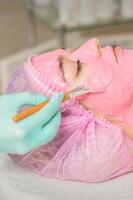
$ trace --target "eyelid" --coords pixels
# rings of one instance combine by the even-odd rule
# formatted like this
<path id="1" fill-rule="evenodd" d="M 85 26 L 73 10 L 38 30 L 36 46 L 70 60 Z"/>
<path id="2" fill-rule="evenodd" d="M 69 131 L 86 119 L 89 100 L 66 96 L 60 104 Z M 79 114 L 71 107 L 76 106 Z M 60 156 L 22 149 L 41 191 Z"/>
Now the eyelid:
<path id="1" fill-rule="evenodd" d="M 81 72 L 82 66 L 82 65 L 80 61 L 81 60 L 77 60 L 77 75 L 78 77 L 80 70 Z"/>
<path id="2" fill-rule="evenodd" d="M 61 69 L 62 68 L 63 60 L 64 59 L 60 56 L 58 59 Z"/>
<path id="3" fill-rule="evenodd" d="M 59 67 L 64 77 L 64 71 L 63 64 L 64 64 L 62 56 L 61 55 L 58 59 L 59 65 Z"/>
<path id="4" fill-rule="evenodd" d="M 60 56 L 58 59 L 60 71 L 61 71 L 62 77 L 64 81 L 65 82 L 66 82 L 64 74 L 63 63 L 63 58 Z"/>

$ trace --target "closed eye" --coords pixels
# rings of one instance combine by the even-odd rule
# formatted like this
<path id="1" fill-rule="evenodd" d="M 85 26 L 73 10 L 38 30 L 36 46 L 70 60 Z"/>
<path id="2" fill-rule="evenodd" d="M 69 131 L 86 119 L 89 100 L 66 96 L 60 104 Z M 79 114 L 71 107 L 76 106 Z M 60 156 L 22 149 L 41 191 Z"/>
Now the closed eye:
<path id="1" fill-rule="evenodd" d="M 82 64 L 81 64 L 80 60 L 77 60 L 77 76 L 79 76 L 79 74 L 82 68 Z"/>
<path id="2" fill-rule="evenodd" d="M 113 47 L 112 45 L 112 49 L 116 62 L 118 63 L 117 53 L 116 52 L 116 48 L 117 46 L 115 44 Z"/>
<path id="3" fill-rule="evenodd" d="M 62 75 L 63 81 L 66 82 L 64 74 L 63 63 L 63 58 L 60 56 L 58 59 L 59 63 L 59 67 Z"/>
<path id="4" fill-rule="evenodd" d="M 71 82 L 75 81 L 75 79 L 79 77 L 81 72 L 82 72 L 82 62 L 81 64 L 80 60 L 76 60 L 76 61 L 71 60 L 68 58 L 61 56 L 58 58 L 59 66 L 59 67 L 61 74 L 62 77 L 65 82 L 69 82 L 73 83 Z"/>

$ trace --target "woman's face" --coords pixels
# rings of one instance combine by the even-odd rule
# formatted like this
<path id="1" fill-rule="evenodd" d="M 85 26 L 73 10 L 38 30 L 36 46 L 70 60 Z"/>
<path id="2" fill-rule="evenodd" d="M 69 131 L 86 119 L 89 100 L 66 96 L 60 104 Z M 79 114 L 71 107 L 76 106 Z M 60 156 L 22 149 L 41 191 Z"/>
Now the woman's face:
<path id="1" fill-rule="evenodd" d="M 111 66 L 118 63 L 119 56 L 118 54 L 120 50 L 119 48 L 113 48 L 110 46 L 106 46 L 108 47 L 101 48 L 98 40 L 97 39 L 94 39 L 90 40 L 79 48 L 75 50 L 67 50 L 61 49 L 44 54 L 33 58 L 33 65 L 39 69 L 41 73 L 48 77 L 49 79 L 53 81 L 57 84 L 62 87 L 68 86 L 69 89 L 72 89 L 78 86 L 83 86 L 87 87 L 91 86 L 92 91 L 97 85 L 96 89 L 100 90 L 104 89 L 104 85 L 108 84 L 108 80 L 110 79 L 112 75 Z M 104 70 L 105 75 L 105 79 L 103 80 L 101 79 L 101 75 Z"/>

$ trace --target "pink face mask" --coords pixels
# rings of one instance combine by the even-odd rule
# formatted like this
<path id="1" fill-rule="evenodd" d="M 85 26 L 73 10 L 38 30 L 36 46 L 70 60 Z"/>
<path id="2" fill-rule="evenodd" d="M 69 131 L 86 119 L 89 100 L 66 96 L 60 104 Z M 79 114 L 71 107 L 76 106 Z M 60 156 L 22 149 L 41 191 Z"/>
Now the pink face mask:
<path id="1" fill-rule="evenodd" d="M 69 83 L 71 79 L 72 83 L 73 87 L 74 87 L 82 85 L 90 88 L 91 92 L 99 92 L 104 91 L 106 86 L 110 83 L 112 76 L 112 71 L 110 67 L 111 66 L 107 67 L 107 65 L 111 65 L 110 64 L 103 60 L 99 60 L 100 53 L 100 49 L 99 45 L 98 40 L 94 39 L 85 44 L 75 51 L 71 52 L 61 49 L 32 58 L 32 62 L 35 67 L 41 72 L 41 74 L 47 77 L 53 82 L 62 87 L 63 89 L 68 87 L 72 89 Z M 76 63 L 78 60 L 81 64 L 82 62 L 82 68 L 85 68 L 84 72 L 79 79 L 76 77 L 77 65 Z M 64 57 L 69 59 L 74 62 L 73 64 L 69 62 L 68 64 L 62 63 L 63 67 L 64 74 L 62 74 L 62 70 L 60 68 L 60 63 L 59 59 L 60 57 Z M 101 73 L 102 75 L 104 70 L 105 75 L 104 76 L 104 80 L 101 75 Z M 63 76 L 67 77 L 64 82 L 64 78 Z"/>
<path id="2" fill-rule="evenodd" d="M 58 85 L 63 91 L 70 90 L 78 86 L 82 86 L 89 89 L 91 91 L 87 94 L 77 99 L 82 100 L 82 104 L 88 107 L 88 103 L 99 111 L 108 114 L 116 115 L 117 114 L 120 119 L 126 119 L 124 115 L 125 111 L 124 106 L 130 101 L 129 97 L 133 87 L 132 85 L 133 75 L 132 77 L 133 72 L 132 67 L 133 63 L 130 59 L 133 55 L 129 50 L 125 50 L 119 47 L 113 48 L 109 46 L 101 48 L 98 39 L 92 39 L 83 45 L 75 51 L 66 51 L 61 49 L 45 54 L 35 57 L 32 60 L 33 65 L 38 69 L 43 76 L 48 78 L 52 83 Z M 130 63 L 127 69 L 126 63 Z M 130 120 L 132 122 L 132 116 Z M 60 62 L 60 58 L 62 58 Z"/>
<path id="3" fill-rule="evenodd" d="M 114 114 L 128 122 L 133 122 L 133 106 L 130 106 L 133 101 L 132 97 L 133 85 L 132 83 L 133 79 L 133 51 L 116 48 L 115 54 L 111 46 L 100 48 L 98 41 L 96 39 L 92 39 L 75 51 L 70 52 L 60 49 L 43 55 L 35 56 L 28 62 L 21 66 L 13 75 L 9 83 L 7 92 L 19 92 L 27 90 L 34 92 L 38 92 L 47 95 L 51 95 L 57 92 L 68 90 L 78 85 L 82 85 L 90 88 L 90 93 L 84 96 L 81 103 L 87 107 L 90 104 L 99 111 L 106 113 L 112 112 Z M 101 182 L 121 175 L 125 173 L 133 171 L 133 140 L 128 138 L 121 129 L 105 120 L 95 118 L 92 113 L 85 109 L 74 99 L 73 99 L 61 105 L 62 117 L 60 129 L 57 135 L 49 144 L 43 145 L 37 149 L 23 156 L 17 155 L 11 155 L 14 161 L 20 165 L 34 171 L 43 176 L 77 181 L 90 182 Z M 64 59 L 59 60 L 61 55 Z"/>

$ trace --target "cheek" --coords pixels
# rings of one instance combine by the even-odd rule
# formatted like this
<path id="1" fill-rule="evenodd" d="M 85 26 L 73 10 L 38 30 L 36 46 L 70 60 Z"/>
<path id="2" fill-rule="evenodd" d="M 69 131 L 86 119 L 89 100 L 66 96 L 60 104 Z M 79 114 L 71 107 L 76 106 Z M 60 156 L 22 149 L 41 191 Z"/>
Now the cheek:
<path id="1" fill-rule="evenodd" d="M 77 68 L 76 64 L 75 66 L 73 65 L 67 73 L 69 75 L 70 72 L 70 76 L 66 78 L 68 79 L 65 80 L 67 80 L 71 88 L 72 89 L 78 86 L 85 86 L 85 82 L 86 84 L 88 77 L 87 79 L 88 75 L 87 76 L 88 72 L 88 66 L 82 64 L 82 68 L 77 74 Z"/>

